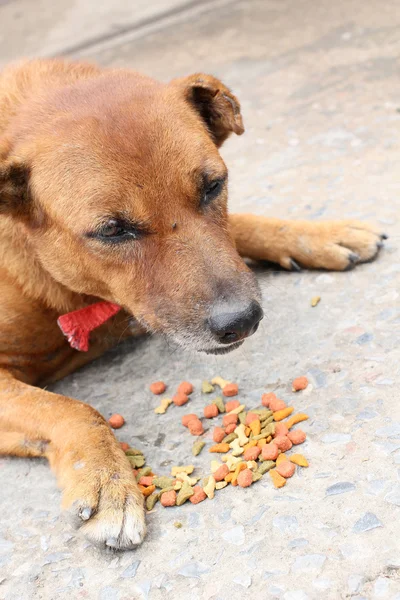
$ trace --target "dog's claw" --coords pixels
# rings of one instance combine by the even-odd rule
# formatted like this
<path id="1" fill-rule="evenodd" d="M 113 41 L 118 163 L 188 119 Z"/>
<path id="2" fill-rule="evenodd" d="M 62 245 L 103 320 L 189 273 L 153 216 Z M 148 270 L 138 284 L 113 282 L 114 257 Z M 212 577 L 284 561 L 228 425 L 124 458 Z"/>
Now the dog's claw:
<path id="1" fill-rule="evenodd" d="M 360 260 L 360 256 L 357 254 L 353 252 L 352 251 L 349 255 L 349 259 L 350 263 L 354 264 L 358 262 Z"/>
<path id="2" fill-rule="evenodd" d="M 301 268 L 298 264 L 297 262 L 292 259 L 290 259 L 290 264 L 292 272 L 293 271 L 301 272 L 302 269 Z"/>
<path id="3" fill-rule="evenodd" d="M 90 507 L 85 507 L 85 508 L 80 510 L 79 515 L 79 516 L 83 521 L 87 521 L 91 517 L 92 511 Z"/>
<path id="4" fill-rule="evenodd" d="M 106 540 L 106 546 L 113 549 L 118 548 L 118 541 L 115 537 L 111 537 Z"/>
<path id="5" fill-rule="evenodd" d="M 385 233 L 382 233 L 380 236 L 382 240 L 384 240 L 388 239 L 389 236 Z"/>

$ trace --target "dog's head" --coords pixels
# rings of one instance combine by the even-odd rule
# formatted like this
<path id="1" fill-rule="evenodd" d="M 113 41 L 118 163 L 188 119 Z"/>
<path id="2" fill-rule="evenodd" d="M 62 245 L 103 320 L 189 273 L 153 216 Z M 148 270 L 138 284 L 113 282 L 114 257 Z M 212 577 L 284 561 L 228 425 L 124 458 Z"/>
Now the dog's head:
<path id="1" fill-rule="evenodd" d="M 234 348 L 255 331 L 262 316 L 257 285 L 254 277 L 237 253 L 229 231 L 227 208 L 228 171 L 217 149 L 231 133 L 244 133 L 239 102 L 221 82 L 213 77 L 201 74 L 175 80 L 166 86 L 129 71 L 105 72 L 100 75 L 56 90 L 26 106 L 7 133 L 0 149 L 0 210 L 25 223 L 27 234 L 41 264 L 56 280 L 76 292 L 95 296 L 120 304 L 151 330 L 164 332 L 183 345 L 208 352 L 220 353 Z"/>

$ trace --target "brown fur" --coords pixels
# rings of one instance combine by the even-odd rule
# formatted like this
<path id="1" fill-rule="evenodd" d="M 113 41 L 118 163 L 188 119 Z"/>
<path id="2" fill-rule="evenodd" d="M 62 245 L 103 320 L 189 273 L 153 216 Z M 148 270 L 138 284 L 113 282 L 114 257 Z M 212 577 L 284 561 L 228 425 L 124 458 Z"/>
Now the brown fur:
<path id="1" fill-rule="evenodd" d="M 125 549 L 143 540 L 145 529 L 141 497 L 125 457 L 104 419 L 91 406 L 32 386 L 60 378 L 99 355 L 124 335 L 133 334 L 125 329 L 127 313 L 135 316 L 145 329 L 164 332 L 186 345 L 205 351 L 213 345 L 204 325 L 210 308 L 223 296 L 250 299 L 259 297 L 256 281 L 240 256 L 271 261 L 291 270 L 295 261 L 306 267 L 340 270 L 374 257 L 380 244 L 380 231 L 359 222 L 294 223 L 248 215 L 228 215 L 226 185 L 209 207 L 199 210 L 199 191 L 204 174 L 213 179 L 226 177 L 226 167 L 217 149 L 232 132 L 243 133 L 239 102 L 219 80 L 202 73 L 163 84 L 129 70 L 104 70 L 92 65 L 38 60 L 11 67 L 0 75 L 0 415 L 0 452 L 4 454 L 47 457 L 63 490 L 63 503 L 92 542 Z M 83 355 L 69 348 L 56 323 L 59 315 L 93 303 L 100 298 L 121 304 L 125 311 L 91 335 L 91 350 Z M 106 218 L 121 215 L 145 231 L 135 242 L 108 246 L 90 235 Z"/>

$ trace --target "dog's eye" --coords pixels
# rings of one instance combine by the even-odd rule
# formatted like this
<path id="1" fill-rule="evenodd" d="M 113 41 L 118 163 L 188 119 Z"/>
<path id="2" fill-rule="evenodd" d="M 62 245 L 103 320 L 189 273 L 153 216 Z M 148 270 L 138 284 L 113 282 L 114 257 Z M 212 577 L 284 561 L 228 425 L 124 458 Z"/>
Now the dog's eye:
<path id="1" fill-rule="evenodd" d="M 127 233 L 126 229 L 115 219 L 112 219 L 102 226 L 98 233 L 100 237 L 106 238 L 110 238 L 119 237 Z"/>
<path id="2" fill-rule="evenodd" d="M 212 200 L 218 196 L 222 188 L 223 184 L 223 180 L 219 179 L 208 184 L 204 192 L 202 203 L 203 206 L 207 206 Z"/>
<path id="3" fill-rule="evenodd" d="M 137 239 L 140 235 L 140 231 L 136 229 L 133 225 L 117 219 L 110 219 L 104 223 L 95 231 L 87 234 L 88 237 L 97 239 L 107 243 L 116 243 L 123 242 L 129 239 Z"/>

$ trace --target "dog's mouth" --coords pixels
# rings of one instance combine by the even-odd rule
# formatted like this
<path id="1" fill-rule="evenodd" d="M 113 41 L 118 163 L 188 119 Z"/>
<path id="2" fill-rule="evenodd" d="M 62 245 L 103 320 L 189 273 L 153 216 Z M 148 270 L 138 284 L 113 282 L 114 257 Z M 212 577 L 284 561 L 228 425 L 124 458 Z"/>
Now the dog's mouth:
<path id="1" fill-rule="evenodd" d="M 237 349 L 238 348 L 243 344 L 245 340 L 244 339 L 225 346 L 221 346 L 213 348 L 209 348 L 201 349 L 200 352 L 203 352 L 210 355 L 221 355 L 226 354 Z"/>

